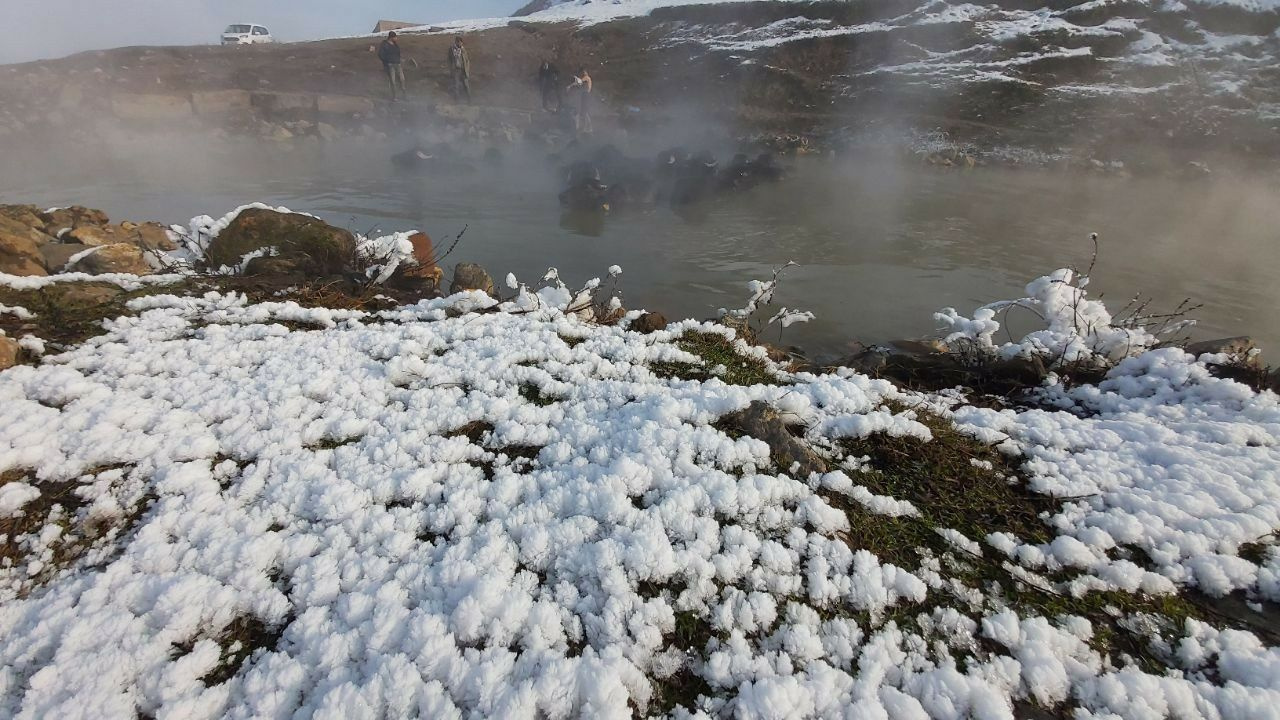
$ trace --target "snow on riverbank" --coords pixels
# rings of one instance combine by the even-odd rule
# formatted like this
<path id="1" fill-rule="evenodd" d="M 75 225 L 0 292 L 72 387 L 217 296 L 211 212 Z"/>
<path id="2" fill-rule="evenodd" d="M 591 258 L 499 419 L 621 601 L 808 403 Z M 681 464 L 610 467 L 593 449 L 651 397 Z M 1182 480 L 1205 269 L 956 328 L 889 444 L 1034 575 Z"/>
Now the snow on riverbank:
<path id="1" fill-rule="evenodd" d="M 1049 89 L 1065 95 L 1108 95 L 1166 91 L 1171 74 L 1150 72 L 1153 67 L 1180 68 L 1195 75 L 1195 92 L 1244 98 L 1257 105 L 1257 93 L 1270 94 L 1269 69 L 1274 67 L 1277 0 L 1211 0 L 1123 3 L 1100 0 L 1059 8 L 924 0 L 907 11 L 900 5 L 864 8 L 854 23 L 797 1 L 791 18 L 767 12 L 757 19 L 750 10 L 717 14 L 718 20 L 671 22 L 662 35 L 662 45 L 690 45 L 728 53 L 749 53 L 801 41 L 843 36 L 879 36 L 877 43 L 894 37 L 900 52 L 869 65 L 851 58 L 850 71 L 864 77 L 888 75 L 936 85 L 990 81 L 1044 83 L 1044 77 L 1027 78 L 1025 74 L 1032 66 L 1075 63 L 1080 78 Z M 652 15 L 657 10 L 682 7 L 747 5 L 746 0 L 567 0 L 532 4 L 520 22 L 594 24 Z M 410 31 L 452 34 L 484 31 L 508 25 L 510 18 L 487 18 L 423 26 Z M 1254 20 L 1222 24 L 1207 14 L 1225 9 Z M 1223 26 L 1231 28 L 1231 35 L 1221 35 Z M 784 7 L 793 0 L 775 0 Z"/>
<path id="2" fill-rule="evenodd" d="M 1033 613 L 955 569 L 968 557 L 1009 554 L 1011 571 L 1070 597 L 1100 591 L 1169 593 L 1192 584 L 1213 595 L 1240 589 L 1251 601 L 1280 600 L 1280 552 L 1273 545 L 1241 558 L 1242 547 L 1280 529 L 1280 410 L 1276 398 L 1215 377 L 1179 350 L 1153 351 L 1124 362 L 1098 387 L 1045 390 L 1062 410 L 998 411 L 957 405 L 954 395 L 917 396 L 847 370 L 819 376 L 768 370 L 757 385 L 680 379 L 661 369 L 701 360 L 679 337 L 694 332 L 733 337 L 724 327 L 686 322 L 648 336 L 563 315 L 567 290 L 544 290 L 497 309 L 486 295 L 467 294 L 376 314 L 246 302 L 237 295 L 145 296 L 90 345 L 0 374 L 0 471 L 8 481 L 0 505 L 9 523 L 48 512 L 19 542 L 25 554 L 0 566 L 0 715 L 15 717 L 625 717 L 683 706 L 706 716 L 768 717 L 1012 718 L 1014 701 L 1080 709 L 1081 717 L 1280 717 L 1280 653 L 1251 634 L 1191 620 L 1158 637 L 1140 613 L 1126 619 L 1169 669 L 1153 675 L 1098 643 L 1102 628 L 1079 616 Z M 895 564 L 867 539 L 869 521 L 916 522 L 931 509 L 869 492 L 847 443 L 874 435 L 934 442 L 923 408 L 954 418 L 965 431 L 1021 459 L 1034 490 L 1076 498 L 1044 517 L 1053 541 L 1038 545 L 1005 532 L 977 538 L 936 526 L 954 552 L 921 551 L 916 562 Z M 774 405 L 836 470 L 806 477 L 775 465 L 765 442 L 726 430 L 718 421 L 754 401 Z M 54 490 L 78 498 L 75 512 L 48 508 Z M 72 539 L 88 547 L 62 570 Z M 964 465 L 996 472 L 989 460 Z"/>

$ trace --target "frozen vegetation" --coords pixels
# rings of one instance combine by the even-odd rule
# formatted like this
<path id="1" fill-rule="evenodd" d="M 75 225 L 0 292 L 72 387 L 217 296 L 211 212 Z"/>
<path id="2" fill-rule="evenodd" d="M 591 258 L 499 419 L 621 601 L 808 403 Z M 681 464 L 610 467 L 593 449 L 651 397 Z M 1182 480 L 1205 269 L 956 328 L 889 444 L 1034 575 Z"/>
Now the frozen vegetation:
<path id="1" fill-rule="evenodd" d="M 842 367 L 818 374 L 787 370 L 725 325 L 685 321 L 646 335 L 628 328 L 638 311 L 609 326 L 594 321 L 622 267 L 574 292 L 550 272 L 537 289 L 509 276 L 503 301 L 475 291 L 380 311 L 311 307 L 138 283 L 123 313 L 87 342 L 0 374 L 0 717 L 310 718 L 473 717 L 1013 718 L 1034 711 L 1074 718 L 1280 718 L 1280 655 L 1272 622 L 1280 595 L 1280 402 L 1213 373 L 1209 358 L 1157 346 L 1146 330 L 1121 329 L 1068 270 L 1033 281 L 1020 305 L 1044 314 L 1046 330 L 1000 345 L 998 304 L 967 317 L 947 311 L 948 331 L 993 356 L 1031 355 L 1110 368 L 1099 383 L 1073 383 L 1053 375 L 1030 402 L 1011 407 L 954 391 L 918 394 Z M 751 284 L 748 310 L 786 325 L 809 314 L 767 309 L 775 279 Z M 402 262 L 397 239 L 365 245 Z M 1216 608 L 1240 600 L 1244 614 L 1227 617 Z M 202 217 L 192 225 L 216 235 L 218 224 Z M 10 289 L 30 281 L 0 276 Z"/>

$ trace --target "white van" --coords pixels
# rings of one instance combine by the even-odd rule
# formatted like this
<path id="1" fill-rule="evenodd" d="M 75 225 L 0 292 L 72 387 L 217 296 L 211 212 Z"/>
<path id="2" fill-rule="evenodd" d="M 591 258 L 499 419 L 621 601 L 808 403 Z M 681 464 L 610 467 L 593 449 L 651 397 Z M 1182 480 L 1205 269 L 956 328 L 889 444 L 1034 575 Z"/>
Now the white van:
<path id="1" fill-rule="evenodd" d="M 221 45 L 238 45 L 268 43 L 275 42 L 267 27 L 254 24 L 232 24 L 221 35 Z"/>

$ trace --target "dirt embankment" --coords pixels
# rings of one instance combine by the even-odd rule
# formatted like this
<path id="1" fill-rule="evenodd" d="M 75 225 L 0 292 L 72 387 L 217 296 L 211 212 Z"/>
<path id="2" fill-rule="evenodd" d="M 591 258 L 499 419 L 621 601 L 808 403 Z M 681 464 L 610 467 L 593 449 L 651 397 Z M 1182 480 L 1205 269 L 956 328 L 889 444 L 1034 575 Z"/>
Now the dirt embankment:
<path id="1" fill-rule="evenodd" d="M 436 125 L 478 140 L 509 142 L 562 130 L 565 118 L 549 118 L 541 109 L 534 75 L 542 58 L 554 60 L 566 78 L 579 64 L 591 68 L 603 127 L 680 135 L 701 124 L 724 134 L 793 134 L 821 138 L 825 145 L 907 139 L 980 153 L 1013 146 L 1049 157 L 1101 158 L 1166 170 L 1226 158 L 1268 163 L 1280 154 L 1280 131 L 1258 113 L 1212 101 L 1181 68 L 1141 68 L 1134 76 L 1118 77 L 1115 62 L 1139 35 L 1126 24 L 1096 31 L 1109 17 L 1074 18 L 1088 32 L 1035 32 L 990 43 L 974 21 L 883 25 L 881 18 L 901 17 L 915 6 L 900 0 L 877 0 L 871 3 L 747 3 L 664 9 L 651 15 L 584 27 L 513 20 L 511 24 L 466 36 L 473 61 L 474 105 L 462 106 L 451 101 L 445 57 L 451 34 L 401 34 L 410 103 L 391 104 L 370 37 L 254 47 L 125 48 L 0 69 L 0 143 L 33 136 L 91 139 L 106 124 L 136 128 L 175 124 L 283 140 L 381 134 Z M 1061 92 L 1062 88 L 1114 88 L 1120 81 L 1143 86 L 1143 92 Z M 959 64 L 937 62 L 951 53 L 980 70 L 955 71 Z M 1001 77 L 984 78 L 981 67 L 1004 67 Z M 846 33 L 828 32 L 845 26 L 872 29 Z"/>

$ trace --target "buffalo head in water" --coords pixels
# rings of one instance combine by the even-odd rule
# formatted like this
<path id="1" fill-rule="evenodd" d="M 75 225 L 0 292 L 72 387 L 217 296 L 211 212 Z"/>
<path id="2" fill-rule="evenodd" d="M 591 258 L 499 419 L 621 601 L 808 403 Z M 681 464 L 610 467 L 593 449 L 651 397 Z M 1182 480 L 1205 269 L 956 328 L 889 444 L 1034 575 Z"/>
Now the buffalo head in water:
<path id="1" fill-rule="evenodd" d="M 437 145 L 427 148 L 416 146 L 411 149 L 392 156 L 392 163 L 398 168 L 405 170 L 438 170 L 454 172 L 470 172 L 475 170 L 474 164 L 446 145 Z"/>
<path id="2" fill-rule="evenodd" d="M 584 161 L 571 164 L 565 170 L 565 189 L 560 193 L 559 198 L 562 208 L 570 212 L 608 212 L 610 208 L 609 197 L 609 187 L 601 181 L 600 170 L 592 163 Z"/>

